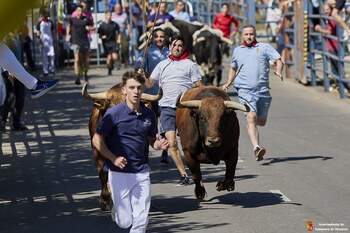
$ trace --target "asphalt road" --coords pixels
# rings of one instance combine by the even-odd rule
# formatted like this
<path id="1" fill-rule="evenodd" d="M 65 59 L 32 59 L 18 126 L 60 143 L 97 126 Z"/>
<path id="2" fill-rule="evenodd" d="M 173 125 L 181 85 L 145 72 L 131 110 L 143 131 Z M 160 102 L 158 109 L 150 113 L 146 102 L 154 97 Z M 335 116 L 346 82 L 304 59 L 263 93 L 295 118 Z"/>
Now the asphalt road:
<path id="1" fill-rule="evenodd" d="M 264 160 L 260 162 L 255 161 L 245 127 L 244 113 L 238 112 L 241 129 L 239 153 L 240 157 L 236 173 L 236 190 L 232 192 L 216 192 L 215 187 L 218 180 L 222 179 L 225 170 L 223 164 L 202 166 L 204 182 L 208 196 L 202 201 L 197 201 L 193 194 L 194 185 L 183 187 L 174 187 L 179 175 L 172 161 L 167 165 L 159 163 L 160 151 L 152 151 L 150 156 L 152 188 L 152 202 L 148 232 L 154 232 L 229 233 L 233 232 L 252 233 L 307 232 L 307 222 L 311 221 L 315 231 L 349 232 L 350 226 L 350 156 L 350 100 L 340 100 L 337 94 L 324 93 L 321 87 L 307 87 L 290 80 L 281 81 L 271 74 L 271 92 L 273 99 L 267 125 L 260 129 L 261 144 L 268 150 Z M 57 88 L 39 100 L 31 100 L 28 94 L 23 119 L 29 128 L 27 132 L 11 132 L 7 125 L 7 133 L 0 134 L 1 145 L 0 156 L 0 232 L 13 233 L 23 232 L 44 233 L 74 233 L 79 232 L 90 233 L 129 232 L 119 228 L 111 220 L 109 213 L 100 211 L 98 202 L 100 186 L 96 170 L 93 163 L 87 124 L 93 104 L 81 97 L 81 87 L 74 84 L 73 69 L 58 70 L 57 76 L 62 80 Z M 111 78 L 106 76 L 106 69 L 90 69 L 90 92 L 104 91 L 119 81 L 123 70 Z M 228 91 L 233 99 L 237 99 L 232 88 Z M 226 81 L 227 68 L 223 73 Z"/>

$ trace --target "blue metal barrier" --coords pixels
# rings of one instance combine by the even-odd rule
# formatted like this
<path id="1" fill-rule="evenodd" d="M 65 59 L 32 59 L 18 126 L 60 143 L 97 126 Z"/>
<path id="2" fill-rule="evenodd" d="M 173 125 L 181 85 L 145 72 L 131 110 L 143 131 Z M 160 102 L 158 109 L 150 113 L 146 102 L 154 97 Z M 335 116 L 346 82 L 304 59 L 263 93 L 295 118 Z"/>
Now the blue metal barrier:
<path id="1" fill-rule="evenodd" d="M 330 80 L 329 76 L 332 76 L 339 84 L 339 88 L 340 98 L 345 98 L 345 83 L 350 84 L 350 80 L 345 78 L 345 64 L 350 62 L 350 60 L 344 58 L 344 50 L 342 45 L 349 42 L 345 42 L 341 39 L 342 31 L 343 31 L 339 24 L 337 24 L 337 36 L 330 35 L 321 33 L 315 31 L 312 19 L 320 19 L 321 23 L 321 26 L 324 30 L 326 27 L 325 20 L 334 20 L 334 18 L 321 14 L 312 14 L 312 8 L 311 1 L 309 0 L 308 3 L 308 20 L 310 27 L 310 47 L 309 45 L 310 63 L 309 68 L 311 72 L 311 82 L 312 86 L 316 86 L 316 72 L 318 71 L 323 74 L 324 81 L 323 83 L 325 92 L 328 92 L 330 88 Z M 337 41 L 338 45 L 338 50 L 337 55 L 332 54 L 327 50 L 326 41 L 328 39 L 332 39 Z M 330 59 L 336 60 L 338 64 L 338 74 L 333 73 L 328 67 L 328 63 L 330 63 Z M 315 57 L 315 53 L 321 55 L 323 61 L 322 63 L 322 67 L 317 66 Z M 316 45 L 316 41 L 320 39 L 322 41 L 320 49 Z M 323 2 L 319 0 L 320 8 L 323 9 Z"/>

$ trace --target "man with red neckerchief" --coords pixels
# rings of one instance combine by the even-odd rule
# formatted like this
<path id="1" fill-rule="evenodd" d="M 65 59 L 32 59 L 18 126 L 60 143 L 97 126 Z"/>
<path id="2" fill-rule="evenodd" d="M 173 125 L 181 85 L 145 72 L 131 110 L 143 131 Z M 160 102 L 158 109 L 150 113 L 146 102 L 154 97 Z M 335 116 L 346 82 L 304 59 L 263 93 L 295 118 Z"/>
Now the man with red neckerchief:
<path id="1" fill-rule="evenodd" d="M 171 38 L 170 52 L 171 51 L 168 59 L 161 61 L 154 69 L 149 79 L 146 79 L 145 86 L 146 88 L 150 88 L 158 81 L 163 90 L 163 98 L 159 100 L 160 121 L 161 125 L 160 129 L 160 133 L 165 135 L 166 138 L 169 143 L 169 152 L 181 175 L 180 181 L 178 182 L 176 186 L 183 186 L 189 184 L 189 179 L 186 171 L 184 167 L 180 151 L 178 145 L 175 132 L 176 130 L 175 116 L 176 112 L 176 101 L 177 97 L 180 93 L 184 93 L 195 86 L 202 86 L 201 77 L 198 67 L 194 62 L 189 59 L 188 54 L 189 50 L 185 46 L 185 42 L 182 36 L 177 35 Z"/>
<path id="2" fill-rule="evenodd" d="M 228 75 L 228 81 L 222 88 L 227 91 L 233 81 L 238 94 L 240 104 L 247 103 L 251 110 L 246 114 L 248 135 L 250 139 L 251 143 L 254 148 L 254 154 L 257 161 L 261 161 L 266 151 L 264 148 L 259 145 L 259 135 L 257 126 L 263 126 L 266 124 L 269 107 L 272 99 L 269 92 L 269 76 L 270 66 L 269 61 L 273 61 L 277 66 L 275 74 L 277 76 L 283 81 L 282 73 L 283 65 L 280 55 L 273 47 L 266 43 L 258 43 L 256 40 L 256 31 L 254 25 L 244 25 L 242 35 L 243 43 L 234 50 L 232 57 L 231 66 Z M 243 65 L 237 76 L 235 74 L 237 70 L 242 65 Z"/>
<path id="3" fill-rule="evenodd" d="M 54 74 L 55 72 L 55 66 L 54 62 L 55 58 L 54 45 L 54 25 L 52 21 L 48 18 L 50 14 L 50 10 L 49 8 L 45 8 L 42 12 L 43 16 L 39 22 L 36 27 L 37 31 L 37 35 L 39 42 L 41 50 L 42 59 L 42 63 L 44 76 L 46 76 L 50 73 Z"/>

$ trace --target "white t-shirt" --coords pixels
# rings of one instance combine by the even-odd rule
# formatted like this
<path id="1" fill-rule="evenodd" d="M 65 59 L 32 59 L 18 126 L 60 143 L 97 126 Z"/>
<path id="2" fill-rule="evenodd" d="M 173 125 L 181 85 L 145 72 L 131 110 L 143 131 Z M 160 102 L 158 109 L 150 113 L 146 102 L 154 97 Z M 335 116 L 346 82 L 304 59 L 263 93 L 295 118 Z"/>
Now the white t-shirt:
<path id="1" fill-rule="evenodd" d="M 202 79 L 198 68 L 197 64 L 189 59 L 179 60 L 181 61 L 175 61 L 169 58 L 161 62 L 156 66 L 151 75 L 151 77 L 159 82 L 159 86 L 163 88 L 163 97 L 159 101 L 159 106 L 176 108 L 176 99 L 181 92 L 183 96 L 183 94 L 194 86 L 194 82 L 200 81 Z"/>

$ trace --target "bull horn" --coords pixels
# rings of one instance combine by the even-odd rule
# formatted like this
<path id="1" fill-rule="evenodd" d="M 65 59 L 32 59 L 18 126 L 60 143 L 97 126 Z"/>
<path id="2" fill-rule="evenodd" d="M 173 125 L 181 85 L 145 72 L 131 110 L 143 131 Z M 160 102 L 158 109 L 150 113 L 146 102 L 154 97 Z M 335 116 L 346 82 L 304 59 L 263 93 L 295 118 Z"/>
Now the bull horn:
<path id="1" fill-rule="evenodd" d="M 176 103 L 176 107 L 179 108 L 191 108 L 189 109 L 196 108 L 200 108 L 201 104 L 201 100 L 193 100 L 180 102 L 180 100 L 182 93 L 180 93 L 177 98 Z"/>
<path id="2" fill-rule="evenodd" d="M 161 87 L 160 86 L 159 91 L 157 95 L 153 95 L 144 93 L 141 94 L 141 100 L 148 101 L 157 101 L 161 99 L 163 95 L 163 92 Z"/>
<path id="3" fill-rule="evenodd" d="M 139 37 L 139 42 L 143 41 L 146 37 L 146 36 L 149 37 L 150 36 L 150 32 L 145 32 L 144 34 Z"/>
<path id="4" fill-rule="evenodd" d="M 234 42 L 227 38 L 223 36 L 221 37 L 221 41 L 230 44 L 228 45 L 233 45 L 234 43 Z"/>
<path id="5" fill-rule="evenodd" d="M 140 51 L 146 47 L 146 43 L 148 42 L 144 41 L 137 49 Z"/>
<path id="6" fill-rule="evenodd" d="M 148 43 L 146 41 L 142 43 L 137 49 L 140 51 L 146 47 L 146 43 Z"/>
<path id="7" fill-rule="evenodd" d="M 238 110 L 244 111 L 245 112 L 249 112 L 250 110 L 249 106 L 245 103 L 244 104 L 240 104 L 236 102 L 230 101 L 224 101 L 224 103 L 227 109 L 228 108 L 232 108 Z"/>
<path id="8" fill-rule="evenodd" d="M 106 92 L 97 93 L 93 94 L 89 94 L 87 90 L 87 88 L 88 82 L 85 82 L 82 89 L 82 96 L 87 99 L 92 101 L 99 100 L 103 100 L 107 98 Z"/>
<path id="9" fill-rule="evenodd" d="M 194 46 L 198 43 L 203 42 L 201 41 L 205 41 L 205 37 L 201 37 L 197 38 L 193 43 L 193 47 Z"/>

